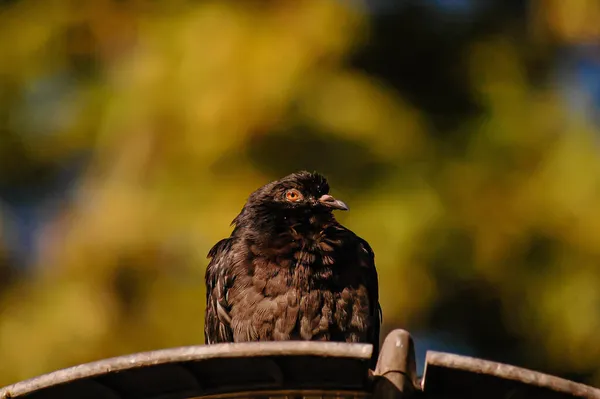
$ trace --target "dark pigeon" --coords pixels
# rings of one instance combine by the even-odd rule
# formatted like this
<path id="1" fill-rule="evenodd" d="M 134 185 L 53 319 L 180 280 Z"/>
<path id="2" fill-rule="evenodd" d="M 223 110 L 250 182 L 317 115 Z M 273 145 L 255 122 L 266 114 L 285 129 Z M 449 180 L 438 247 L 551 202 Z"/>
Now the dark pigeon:
<path id="1" fill-rule="evenodd" d="M 230 237 L 223 239 L 213 246 L 208 255 L 210 261 L 205 275 L 207 288 L 205 322 L 205 344 L 232 342 L 294 340 L 314 340 L 372 344 L 374 349 L 370 367 L 374 368 L 378 357 L 381 313 L 378 297 L 378 279 L 373 252 L 368 243 L 337 222 L 333 215 L 332 210 L 349 210 L 346 205 L 329 194 L 329 186 L 323 175 L 301 171 L 265 185 L 251 194 L 242 210 L 232 223 L 235 227 Z"/>

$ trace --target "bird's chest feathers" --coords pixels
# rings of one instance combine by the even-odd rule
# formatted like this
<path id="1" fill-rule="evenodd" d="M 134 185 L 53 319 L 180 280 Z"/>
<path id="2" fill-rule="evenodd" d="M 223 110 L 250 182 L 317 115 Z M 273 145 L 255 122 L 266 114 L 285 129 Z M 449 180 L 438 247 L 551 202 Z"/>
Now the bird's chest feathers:
<path id="1" fill-rule="evenodd" d="M 320 225 L 316 223 L 290 223 L 285 230 L 279 230 L 267 240 L 258 236 L 261 241 L 246 241 L 245 246 L 248 258 L 243 258 L 249 268 L 238 268 L 239 275 L 231 290 L 229 298 L 233 304 L 231 314 L 234 333 L 238 340 L 263 340 L 308 339 L 341 340 L 349 342 L 364 341 L 369 318 L 369 303 L 366 290 L 360 279 L 347 242 L 347 230 L 335 222 Z"/>
<path id="2" fill-rule="evenodd" d="M 341 241 L 335 237 L 335 231 L 326 225 L 318 224 L 318 220 L 311 220 L 312 223 L 307 223 L 291 225 L 287 231 L 279 235 L 277 240 L 272 241 L 269 251 L 258 251 L 253 261 L 253 279 L 265 296 L 275 296 L 283 294 L 292 288 L 297 289 L 300 296 L 315 290 L 332 289 L 336 282 L 335 268 L 340 266 L 336 254 Z"/>

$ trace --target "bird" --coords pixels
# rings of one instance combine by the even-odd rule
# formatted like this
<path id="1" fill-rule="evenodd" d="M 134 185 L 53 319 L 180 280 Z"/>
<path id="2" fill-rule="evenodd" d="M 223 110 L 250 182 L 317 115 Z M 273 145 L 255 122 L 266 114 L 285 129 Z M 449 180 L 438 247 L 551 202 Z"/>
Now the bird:
<path id="1" fill-rule="evenodd" d="M 306 340 L 372 344 L 373 350 L 369 365 L 374 370 L 379 353 L 379 340 L 382 312 L 379 300 L 378 278 L 373 251 L 368 243 L 336 220 L 332 211 L 345 211 L 349 209 L 345 203 L 329 194 L 330 188 L 327 180 L 321 173 L 302 170 L 266 184 L 251 193 L 241 211 L 232 221 L 233 230 L 228 238 L 221 239 L 208 252 L 209 263 L 205 272 L 206 302 L 204 332 L 205 344 L 240 342 Z"/>

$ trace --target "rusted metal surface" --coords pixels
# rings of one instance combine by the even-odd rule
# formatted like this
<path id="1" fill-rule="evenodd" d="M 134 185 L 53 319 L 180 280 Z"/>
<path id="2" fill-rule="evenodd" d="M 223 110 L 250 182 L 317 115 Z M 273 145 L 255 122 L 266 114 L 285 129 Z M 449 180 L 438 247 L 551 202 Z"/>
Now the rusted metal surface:
<path id="1" fill-rule="evenodd" d="M 372 351 L 372 346 L 368 344 L 351 344 L 324 342 L 289 341 L 285 342 L 262 342 L 192 346 L 140 353 L 102 360 L 56 371 L 0 389 L 0 398 L 22 398 L 41 399 L 62 398 L 118 399 L 126 397 L 147 398 L 187 398 L 212 394 L 261 389 L 329 389 L 365 391 L 368 384 L 368 364 Z"/>
<path id="2" fill-rule="evenodd" d="M 394 330 L 386 338 L 381 348 L 376 370 L 372 373 L 368 368 L 373 346 L 364 344 L 295 341 L 205 345 L 184 347 L 140 353 L 93 362 L 53 372 L 0 389 L 0 399 L 16 398 L 25 399 L 185 399 L 197 398 L 208 399 L 413 399 L 479 398 L 494 399 L 560 399 L 579 398 L 600 399 L 600 390 L 553 376 L 510 365 L 446 353 L 428 351 L 426 359 L 425 371 L 421 384 L 417 383 L 413 340 L 406 330 Z"/>
<path id="3" fill-rule="evenodd" d="M 439 352 L 427 351 L 426 362 L 422 385 L 426 397 L 453 397 L 474 398 L 483 395 L 487 398 L 570 398 L 581 398 L 600 399 L 600 390 L 592 387 L 557 377 L 523 368 L 496 362 L 471 357 Z"/>
<path id="4" fill-rule="evenodd" d="M 416 364 L 413 340 L 408 332 L 397 328 L 388 334 L 382 346 L 379 356 L 376 369 L 374 373 L 374 396 L 383 399 L 400 399 L 408 397 L 414 392 L 417 387 L 416 376 Z"/>

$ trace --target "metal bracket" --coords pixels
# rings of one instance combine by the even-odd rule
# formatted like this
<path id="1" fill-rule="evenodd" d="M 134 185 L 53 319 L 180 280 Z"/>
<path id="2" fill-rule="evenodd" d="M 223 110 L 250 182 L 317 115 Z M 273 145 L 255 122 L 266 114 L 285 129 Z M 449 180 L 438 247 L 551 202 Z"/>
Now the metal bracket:
<path id="1" fill-rule="evenodd" d="M 411 396 L 415 391 L 420 390 L 416 374 L 416 361 L 415 357 L 414 344 L 409 332 L 401 329 L 395 329 L 387 335 L 381 348 L 377 364 L 376 369 L 373 375 L 374 382 L 373 397 L 376 399 L 405 399 Z"/>

